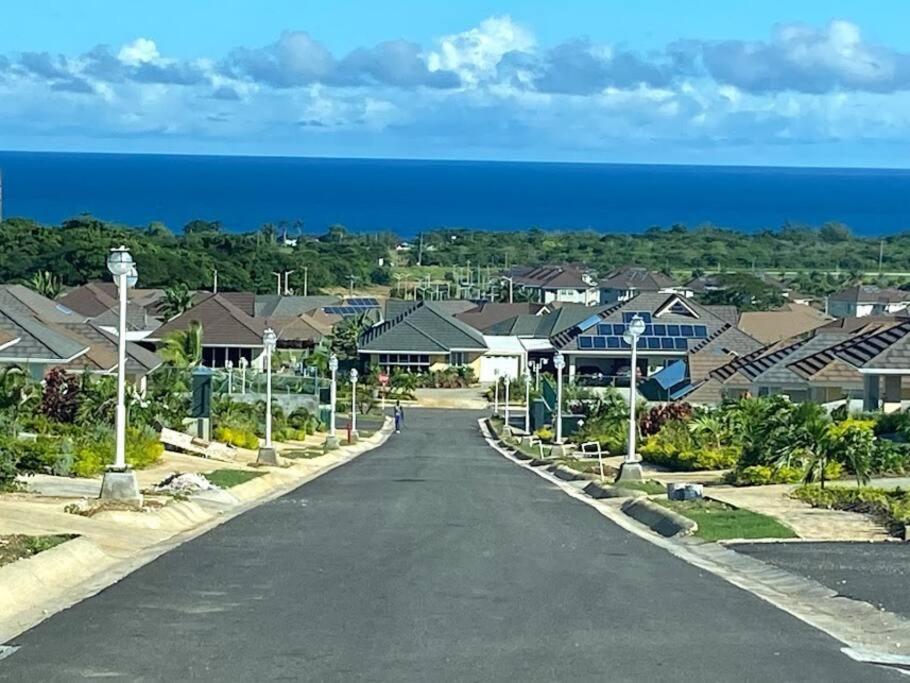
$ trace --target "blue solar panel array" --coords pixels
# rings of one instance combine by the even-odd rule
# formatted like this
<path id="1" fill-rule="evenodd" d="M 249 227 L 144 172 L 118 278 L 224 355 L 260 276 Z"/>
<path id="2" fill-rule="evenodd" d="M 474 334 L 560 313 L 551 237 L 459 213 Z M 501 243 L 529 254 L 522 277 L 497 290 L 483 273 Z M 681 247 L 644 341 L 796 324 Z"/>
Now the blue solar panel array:
<path id="1" fill-rule="evenodd" d="M 323 311 L 328 314 L 347 316 L 353 316 L 360 315 L 370 310 L 377 309 L 380 307 L 377 299 L 373 298 L 352 298 L 345 301 L 343 305 L 323 307 Z"/>
<path id="2" fill-rule="evenodd" d="M 638 348 L 642 350 L 665 351 L 688 351 L 688 340 L 702 340 L 707 338 L 708 332 L 706 325 L 653 322 L 651 314 L 647 312 L 638 312 L 646 327 L 639 340 Z M 624 312 L 622 315 L 624 323 L 601 323 L 597 325 L 596 335 L 578 337 L 578 348 L 585 350 L 619 350 L 630 349 L 630 345 L 622 338 L 628 328 L 628 324 L 637 312 Z"/>

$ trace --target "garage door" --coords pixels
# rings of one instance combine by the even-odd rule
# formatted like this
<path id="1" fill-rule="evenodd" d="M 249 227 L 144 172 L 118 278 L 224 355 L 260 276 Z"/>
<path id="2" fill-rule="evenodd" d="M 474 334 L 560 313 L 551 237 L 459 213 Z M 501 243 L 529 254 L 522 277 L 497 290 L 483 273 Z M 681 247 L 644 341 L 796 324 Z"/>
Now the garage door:
<path id="1" fill-rule="evenodd" d="M 494 382 L 496 379 L 495 371 L 498 370 L 499 378 L 507 375 L 513 378 L 518 378 L 519 358 L 515 356 L 490 356 L 486 355 L 481 357 L 480 366 L 480 382 Z"/>

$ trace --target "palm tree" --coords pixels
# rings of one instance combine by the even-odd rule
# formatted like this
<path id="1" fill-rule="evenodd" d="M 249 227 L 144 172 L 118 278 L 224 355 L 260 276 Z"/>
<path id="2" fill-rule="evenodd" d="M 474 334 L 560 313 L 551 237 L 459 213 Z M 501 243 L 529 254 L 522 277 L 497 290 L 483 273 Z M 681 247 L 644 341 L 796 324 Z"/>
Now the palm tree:
<path id="1" fill-rule="evenodd" d="M 36 272 L 29 283 L 31 288 L 40 294 L 48 298 L 54 299 L 61 293 L 62 285 L 60 278 L 49 271 L 48 270 Z"/>
<path id="2" fill-rule="evenodd" d="M 355 316 L 345 318 L 334 327 L 331 343 L 332 350 L 341 358 L 357 358 L 358 337 L 371 327 L 372 323 L 365 313 Z"/>
<path id="3" fill-rule="evenodd" d="M 202 362 L 202 346 L 203 332 L 202 325 L 197 321 L 193 321 L 188 329 L 174 332 L 165 337 L 160 352 L 161 357 L 175 367 L 181 369 L 192 369 Z"/>
<path id="4" fill-rule="evenodd" d="M 692 435 L 701 440 L 705 439 L 710 441 L 716 448 L 721 449 L 723 442 L 729 435 L 729 429 L 719 411 L 704 412 L 693 417 L 688 424 L 688 429 Z"/>
<path id="5" fill-rule="evenodd" d="M 160 310 L 165 319 L 169 320 L 183 313 L 192 307 L 195 298 L 194 294 L 185 283 L 179 283 L 164 290 L 164 299 L 160 306 Z"/>

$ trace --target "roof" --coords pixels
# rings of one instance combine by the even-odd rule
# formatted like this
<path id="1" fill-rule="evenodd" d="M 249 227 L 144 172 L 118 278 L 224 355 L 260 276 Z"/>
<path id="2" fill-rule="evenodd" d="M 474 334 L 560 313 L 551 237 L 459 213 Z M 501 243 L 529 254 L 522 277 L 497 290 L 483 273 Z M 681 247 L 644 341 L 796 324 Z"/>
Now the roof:
<path id="1" fill-rule="evenodd" d="M 120 305 L 117 288 L 114 282 L 106 281 L 94 281 L 70 290 L 58 298 L 58 303 L 89 318 L 94 318 Z M 165 296 L 163 288 L 130 288 L 129 297 L 131 303 L 145 310 L 151 315 L 157 315 L 157 306 Z"/>
<path id="2" fill-rule="evenodd" d="M 305 344 L 316 344 L 331 333 L 331 327 L 324 324 L 311 316 L 305 315 L 294 318 L 286 319 L 269 319 L 266 323 L 278 333 L 279 345 L 286 346 L 304 343 Z"/>
<path id="3" fill-rule="evenodd" d="M 160 340 L 173 332 L 187 330 L 193 322 L 199 322 L 203 329 L 203 346 L 250 346 L 254 347 L 262 345 L 262 335 L 266 325 L 264 319 L 252 317 L 230 300 L 235 298 L 220 294 L 210 294 L 194 306 L 164 324 L 155 331 L 150 339 Z M 246 301 L 252 308 L 253 298 L 251 293 Z"/>
<path id="4" fill-rule="evenodd" d="M 910 319 L 883 329 L 851 339 L 851 343 L 840 346 L 833 352 L 836 357 L 859 369 L 890 370 L 900 370 L 910 374 Z"/>
<path id="5" fill-rule="evenodd" d="M 270 295 L 256 295 L 254 301 L 255 316 L 287 319 L 294 318 L 322 307 L 338 305 L 341 301 L 340 297 L 328 295 L 298 296 L 285 296 L 274 294 Z"/>
<path id="6" fill-rule="evenodd" d="M 464 299 L 447 299 L 434 301 L 434 303 L 439 309 L 444 311 L 451 315 L 457 316 L 467 311 L 472 310 L 477 307 L 476 303 L 472 301 Z"/>
<path id="7" fill-rule="evenodd" d="M 740 313 L 737 307 L 734 305 L 719 304 L 721 305 L 703 305 L 704 308 L 720 319 L 733 326 L 737 326 L 740 319 Z"/>
<path id="8" fill-rule="evenodd" d="M 570 265 L 545 265 L 534 267 L 521 267 L 513 269 L 507 274 L 512 277 L 515 284 L 527 287 L 546 289 L 587 289 L 592 286 L 585 278 L 582 270 Z"/>
<path id="9" fill-rule="evenodd" d="M 641 267 L 633 266 L 625 266 L 612 272 L 598 284 L 601 289 L 635 290 L 644 291 L 659 291 L 679 287 L 678 283 L 670 277 L 660 272 L 654 272 Z"/>
<path id="10" fill-rule="evenodd" d="M 459 313 L 455 317 L 479 331 L 485 332 L 492 326 L 502 322 L 522 315 L 537 316 L 546 311 L 546 305 L 535 303 L 485 303 L 474 307 L 469 310 Z"/>
<path id="11" fill-rule="evenodd" d="M 8 295 L 4 292 L 0 292 L 0 330 L 9 337 L 20 339 L 17 343 L 3 350 L 0 354 L 4 360 L 23 361 L 34 360 L 55 363 L 66 363 L 88 351 L 88 344 L 72 336 L 56 324 L 43 322 L 30 313 L 8 305 Z"/>
<path id="12" fill-rule="evenodd" d="M 73 323 L 62 326 L 76 338 L 83 339 L 90 345 L 88 351 L 73 362 L 76 367 L 92 371 L 111 372 L 116 369 L 119 361 L 118 354 L 118 337 L 105 331 L 100 326 L 90 323 Z M 128 341 L 125 348 L 127 373 L 143 375 L 152 371 L 162 364 L 160 356 L 138 344 Z"/>
<path id="13" fill-rule="evenodd" d="M 782 309 L 773 311 L 766 311 L 744 312 L 740 317 L 738 327 L 751 336 L 767 344 L 805 334 L 824 325 L 833 318 L 809 306 L 794 304 L 790 304 Z"/>
<path id="14" fill-rule="evenodd" d="M 495 355 L 514 355 L 521 356 L 525 354 L 525 348 L 519 339 L 513 336 L 506 336 L 484 335 L 483 338 L 488 350 L 488 354 Z"/>
<path id="15" fill-rule="evenodd" d="M 881 288 L 871 285 L 855 285 L 828 296 L 829 302 L 840 302 L 856 304 L 876 304 L 905 303 L 910 302 L 910 292 L 889 288 Z"/>
<path id="16" fill-rule="evenodd" d="M 580 304 L 564 304 L 548 312 L 540 314 L 523 314 L 489 326 L 485 331 L 490 334 L 548 339 L 575 326 L 607 307 L 591 307 Z"/>
<path id="17" fill-rule="evenodd" d="M 473 350 L 482 351 L 487 349 L 483 336 L 471 327 L 448 314 L 433 302 L 421 301 L 415 302 L 396 316 L 376 325 L 368 330 L 360 337 L 358 345 L 360 353 L 385 352 L 447 353 L 453 350 Z"/>

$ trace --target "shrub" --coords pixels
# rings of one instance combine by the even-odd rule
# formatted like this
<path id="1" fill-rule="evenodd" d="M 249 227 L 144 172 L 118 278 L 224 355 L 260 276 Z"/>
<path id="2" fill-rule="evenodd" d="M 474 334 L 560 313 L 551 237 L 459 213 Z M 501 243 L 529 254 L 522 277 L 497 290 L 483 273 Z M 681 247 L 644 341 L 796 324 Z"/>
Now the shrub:
<path id="1" fill-rule="evenodd" d="M 692 416 L 693 410 L 690 404 L 683 402 L 681 403 L 671 403 L 654 406 L 640 417 L 639 424 L 640 433 L 644 436 L 648 436 L 656 434 L 667 422 L 674 421 L 686 421 Z"/>
<path id="2" fill-rule="evenodd" d="M 67 372 L 61 368 L 54 368 L 46 375 L 41 405 L 41 412 L 50 419 L 57 422 L 71 423 L 75 420 L 79 405 L 81 388 L 79 378 Z"/>
<path id="3" fill-rule="evenodd" d="M 775 468 L 768 466 L 756 465 L 747 467 L 735 472 L 732 481 L 737 485 L 746 486 L 791 483 L 798 483 L 804 476 L 803 471 L 798 468 L 786 466 Z"/>
<path id="4" fill-rule="evenodd" d="M 548 443 L 553 441 L 555 435 L 553 430 L 549 428 L 545 427 L 541 427 L 534 433 L 540 440 Z"/>
<path id="5" fill-rule="evenodd" d="M 17 457 L 14 451 L 4 443 L 0 445 L 0 491 L 9 489 L 13 486 L 17 472 Z"/>
<path id="6" fill-rule="evenodd" d="M 107 429 L 97 429 L 93 435 L 88 435 L 76 444 L 72 473 L 77 476 L 86 477 L 94 476 L 104 471 L 105 467 L 113 463 L 115 448 L 115 437 L 112 431 Z M 139 470 L 156 463 L 164 451 L 164 447 L 155 431 L 149 428 L 128 428 L 126 436 L 126 462 L 130 466 Z"/>
<path id="7" fill-rule="evenodd" d="M 876 517 L 888 526 L 891 533 L 900 534 L 910 522 L 910 493 L 900 489 L 890 490 L 874 488 L 852 488 L 836 487 L 822 488 L 817 485 L 807 485 L 796 489 L 792 496 L 813 506 L 870 514 Z"/>
<path id="8" fill-rule="evenodd" d="M 259 447 L 259 440 L 255 433 L 246 429 L 223 426 L 215 429 L 214 435 L 216 440 L 239 447 L 250 449 L 255 449 Z"/>
<path id="9" fill-rule="evenodd" d="M 74 455 L 71 441 L 67 438 L 39 436 L 33 440 L 18 440 L 10 443 L 6 446 L 17 453 L 17 466 L 19 471 L 33 473 L 39 472 L 52 474 L 60 476 L 67 476 L 71 473 L 74 463 Z"/>
<path id="10" fill-rule="evenodd" d="M 910 435 L 910 413 L 901 411 L 886 414 L 884 413 L 880 414 L 875 417 L 874 431 L 876 435 L 890 434 L 897 434 L 905 437 Z"/>
<path id="11" fill-rule="evenodd" d="M 874 475 L 904 475 L 910 472 L 910 445 L 904 444 L 897 444 L 886 439 L 878 438 L 874 444 L 869 463 L 870 472 Z"/>

